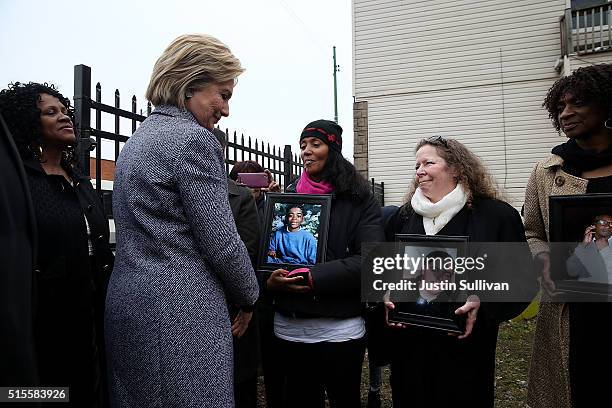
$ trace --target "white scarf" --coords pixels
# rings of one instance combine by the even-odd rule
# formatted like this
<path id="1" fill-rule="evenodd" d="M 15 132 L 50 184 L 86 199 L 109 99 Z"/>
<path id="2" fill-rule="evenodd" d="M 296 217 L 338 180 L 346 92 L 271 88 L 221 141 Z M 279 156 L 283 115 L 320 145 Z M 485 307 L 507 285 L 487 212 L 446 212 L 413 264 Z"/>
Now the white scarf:
<path id="1" fill-rule="evenodd" d="M 432 203 L 428 198 L 424 196 L 420 188 L 417 188 L 411 200 L 411 205 L 415 212 L 423 217 L 423 225 L 427 235 L 435 235 L 465 206 L 468 197 L 461 185 L 457 184 L 456 188 L 436 203 Z"/>

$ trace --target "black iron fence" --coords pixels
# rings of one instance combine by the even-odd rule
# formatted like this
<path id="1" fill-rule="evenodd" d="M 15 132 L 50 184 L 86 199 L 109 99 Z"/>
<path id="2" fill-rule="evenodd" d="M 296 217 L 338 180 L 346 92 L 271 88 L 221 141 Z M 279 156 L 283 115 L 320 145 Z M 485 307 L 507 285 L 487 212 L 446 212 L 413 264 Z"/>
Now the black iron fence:
<path id="1" fill-rule="evenodd" d="M 379 203 L 381 207 L 384 207 L 385 203 L 384 188 L 384 182 L 378 183 L 376 183 L 374 178 L 371 178 L 371 190 L 373 195 L 375 196 Z"/>
<path id="2" fill-rule="evenodd" d="M 76 65 L 74 69 L 74 92 L 75 126 L 80 137 L 78 152 L 78 160 L 82 170 L 87 174 L 95 175 L 96 190 L 103 201 L 108 214 L 112 217 L 112 191 L 103 189 L 102 183 L 104 174 L 102 152 L 103 141 L 111 141 L 114 145 L 114 161 L 118 158 L 123 143 L 131 137 L 121 133 L 121 120 L 129 120 L 131 125 L 131 131 L 130 135 L 134 133 L 137 127 L 151 112 L 152 107 L 150 103 L 145 103 L 146 116 L 138 112 L 138 104 L 135 94 L 131 99 L 131 110 L 121 109 L 121 99 L 119 90 L 114 91 L 114 106 L 102 103 L 102 86 L 98 82 L 95 87 L 95 101 L 91 97 L 91 68 L 85 65 Z M 227 173 L 237 161 L 252 160 L 257 162 L 263 167 L 269 169 L 276 179 L 286 186 L 297 176 L 301 174 L 303 167 L 302 161 L 297 154 L 293 153 L 290 145 L 285 145 L 283 149 L 257 139 L 253 141 L 252 137 L 239 136 L 234 132 L 230 137 L 230 132 L 226 129 L 228 141 L 225 153 L 225 164 Z M 102 130 L 102 112 L 112 115 L 114 119 L 114 128 L 113 132 Z M 372 178 L 372 190 L 382 205 L 384 205 L 384 183 L 376 184 Z M 95 121 L 93 128 L 91 121 L 92 109 L 94 113 Z M 95 150 L 95 156 L 92 161 L 90 153 Z M 92 172 L 91 164 L 93 160 L 95 172 Z M 110 175 L 110 181 L 114 170 L 114 162 Z"/>
<path id="3" fill-rule="evenodd" d="M 96 189 L 100 197 L 104 199 L 102 191 L 102 140 L 109 140 L 114 142 L 114 160 L 119 156 L 121 144 L 127 141 L 129 137 L 120 133 L 120 118 L 131 120 L 132 134 L 136 129 L 138 124 L 145 120 L 146 116 L 137 113 L 137 99 L 135 95 L 131 98 L 131 112 L 120 108 L 120 91 L 115 89 L 114 100 L 114 106 L 107 105 L 102 103 L 102 88 L 100 83 L 96 84 L 96 94 L 95 101 L 91 99 L 91 68 L 82 64 L 74 67 L 74 90 L 75 126 L 80 137 L 78 153 L 78 160 L 82 170 L 87 174 L 91 174 L 90 161 L 90 152 L 95 150 L 95 173 Z M 102 130 L 102 112 L 114 115 L 114 133 Z M 91 126 L 91 109 L 95 110 L 95 128 Z M 151 111 L 151 104 L 147 102 L 147 116 Z"/>
<path id="4" fill-rule="evenodd" d="M 270 170 L 276 180 L 281 180 L 281 184 L 285 186 L 289 185 L 293 179 L 301 174 L 303 167 L 302 159 L 296 154 L 292 152 L 290 145 L 285 145 L 283 150 L 279 147 L 274 146 L 255 139 L 254 144 L 250 135 L 245 141 L 245 136 L 242 134 L 239 141 L 236 131 L 233 132 L 233 137 L 230 137 L 230 133 L 227 128 L 225 132 L 227 136 L 228 140 L 225 153 L 225 162 L 226 170 L 228 174 L 235 163 L 240 161 L 251 160 L 255 161 L 265 168 Z"/>

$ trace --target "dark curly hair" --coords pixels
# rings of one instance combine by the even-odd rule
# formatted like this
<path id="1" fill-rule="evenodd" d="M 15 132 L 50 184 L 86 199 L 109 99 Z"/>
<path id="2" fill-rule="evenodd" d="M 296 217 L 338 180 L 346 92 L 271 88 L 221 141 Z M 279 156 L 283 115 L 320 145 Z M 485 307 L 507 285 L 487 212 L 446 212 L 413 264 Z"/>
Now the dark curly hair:
<path id="1" fill-rule="evenodd" d="M 0 90 L 0 110 L 12 134 L 16 145 L 22 158 L 28 159 L 33 157 L 41 161 L 40 151 L 42 143 L 41 110 L 36 106 L 40 99 L 40 94 L 47 94 L 57 98 L 68 110 L 68 115 L 73 121 L 74 117 L 69 100 L 60 93 L 54 85 L 46 83 L 41 84 L 32 82 L 25 84 L 17 82 L 8 85 L 7 89 Z M 74 166 L 76 162 L 76 143 L 64 151 L 62 155 L 62 165 L 67 168 Z"/>
<path id="2" fill-rule="evenodd" d="M 330 148 L 327 160 L 322 173 L 322 178 L 330 182 L 334 189 L 334 193 L 338 195 L 353 196 L 357 196 L 362 199 L 371 194 L 371 187 L 367 180 L 359 173 L 354 166 L 344 158 L 342 154 L 334 149 Z"/>
<path id="3" fill-rule="evenodd" d="M 603 108 L 608 114 L 608 118 L 612 120 L 612 64 L 598 64 L 579 68 L 573 74 L 561 78 L 555 82 L 548 92 L 542 105 L 548 112 L 553 125 L 559 133 L 561 129 L 561 125 L 559 121 L 559 116 L 561 112 L 559 102 L 568 92 L 586 103 L 593 103 Z"/>
<path id="4" fill-rule="evenodd" d="M 239 173 L 259 173 L 264 172 L 264 168 L 258 163 L 255 161 L 250 160 L 244 161 L 236 162 L 233 167 L 229 174 L 229 178 L 236 181 Z"/>

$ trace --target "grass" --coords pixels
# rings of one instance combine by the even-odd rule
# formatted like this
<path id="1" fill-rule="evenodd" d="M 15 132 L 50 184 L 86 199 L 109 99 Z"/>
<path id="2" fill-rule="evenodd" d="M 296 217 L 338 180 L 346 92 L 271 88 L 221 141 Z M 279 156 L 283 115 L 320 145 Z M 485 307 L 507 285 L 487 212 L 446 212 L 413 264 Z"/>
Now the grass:
<path id="1" fill-rule="evenodd" d="M 511 322 L 504 323 L 500 328 L 497 348 L 496 365 L 496 408 L 511 408 L 522 407 L 526 399 L 528 374 L 535 328 L 536 319 L 534 319 Z"/>
<path id="2" fill-rule="evenodd" d="M 495 408 L 516 408 L 524 406 L 527 388 L 528 371 L 536 319 L 516 321 L 501 324 L 498 339 L 496 361 Z M 388 408 L 392 407 L 389 377 L 390 371 L 388 366 L 383 368 L 383 381 L 381 393 L 383 408 Z M 369 375 L 368 375 L 367 354 L 362 373 L 362 407 L 367 407 L 367 399 Z M 262 378 L 260 376 L 259 387 L 259 407 L 265 407 L 263 392 Z"/>

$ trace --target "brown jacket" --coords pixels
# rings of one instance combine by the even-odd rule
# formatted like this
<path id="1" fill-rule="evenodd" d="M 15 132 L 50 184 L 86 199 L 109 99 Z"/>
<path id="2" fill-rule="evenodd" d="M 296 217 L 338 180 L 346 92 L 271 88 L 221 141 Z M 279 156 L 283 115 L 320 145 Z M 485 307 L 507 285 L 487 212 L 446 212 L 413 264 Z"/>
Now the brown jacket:
<path id="1" fill-rule="evenodd" d="M 571 395 L 569 379 L 569 309 L 565 303 L 542 302 L 539 310 L 530 368 L 527 403 L 532 408 L 571 408 Z M 536 165 L 527 184 L 524 209 L 524 219 L 526 236 L 534 256 L 542 252 L 548 252 L 549 226 L 548 197 L 554 195 L 585 194 L 588 180 L 568 174 L 561 169 L 563 162 L 560 156 L 552 155 Z"/>

